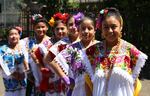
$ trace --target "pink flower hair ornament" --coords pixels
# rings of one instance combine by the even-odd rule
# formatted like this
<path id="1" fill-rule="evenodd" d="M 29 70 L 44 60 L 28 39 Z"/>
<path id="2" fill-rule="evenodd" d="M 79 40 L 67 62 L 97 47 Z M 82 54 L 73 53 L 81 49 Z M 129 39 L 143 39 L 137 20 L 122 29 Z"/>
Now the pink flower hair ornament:
<path id="1" fill-rule="evenodd" d="M 98 17 L 96 21 L 96 29 L 101 29 L 102 23 L 103 20 L 105 15 L 107 14 L 109 10 L 107 9 L 103 9 L 99 11 Z"/>
<path id="2" fill-rule="evenodd" d="M 31 22 L 34 22 L 39 19 L 43 18 L 44 17 L 40 14 L 34 14 L 31 19 Z"/>

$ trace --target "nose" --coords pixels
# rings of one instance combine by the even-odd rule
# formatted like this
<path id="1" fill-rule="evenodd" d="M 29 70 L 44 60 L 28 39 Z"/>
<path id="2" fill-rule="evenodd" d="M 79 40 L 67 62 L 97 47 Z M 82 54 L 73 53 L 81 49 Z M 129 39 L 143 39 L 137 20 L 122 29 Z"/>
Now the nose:
<path id="1" fill-rule="evenodd" d="M 111 28 L 109 28 L 108 32 L 111 33 L 113 32 L 113 29 Z"/>
<path id="2" fill-rule="evenodd" d="M 58 33 L 62 33 L 62 30 L 60 29 L 58 29 Z"/>
<path id="3" fill-rule="evenodd" d="M 40 27 L 39 30 L 40 31 L 42 31 L 44 29 Z"/>
<path id="4" fill-rule="evenodd" d="M 87 27 L 84 32 L 87 33 L 89 33 L 87 32 L 89 31 Z"/>

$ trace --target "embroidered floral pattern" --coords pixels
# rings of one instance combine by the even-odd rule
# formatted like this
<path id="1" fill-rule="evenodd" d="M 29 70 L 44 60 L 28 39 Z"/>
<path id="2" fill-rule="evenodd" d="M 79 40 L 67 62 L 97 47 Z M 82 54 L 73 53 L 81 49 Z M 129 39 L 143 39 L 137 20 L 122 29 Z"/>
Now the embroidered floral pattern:
<path id="1" fill-rule="evenodd" d="M 75 77 L 76 77 L 84 73 L 86 69 L 85 65 L 82 63 L 82 60 L 80 52 L 81 48 L 81 46 L 79 42 L 75 43 L 70 46 L 65 50 L 64 49 L 61 53 L 65 58 L 67 61 L 67 63 L 70 67 L 73 72 Z"/>
<path id="2" fill-rule="evenodd" d="M 103 45 L 104 47 L 103 43 L 100 43 L 99 49 L 100 53 L 98 57 L 96 57 L 94 61 L 96 62 L 93 64 L 96 64 L 96 70 L 103 70 L 108 66 L 113 62 L 114 66 L 115 67 L 119 67 L 123 70 L 127 71 L 130 75 L 132 73 L 131 71 L 134 67 L 138 58 L 138 56 L 140 52 L 133 46 L 129 43 L 127 43 L 124 41 L 122 41 L 124 45 L 121 46 L 125 46 L 124 49 L 119 49 L 119 51 L 125 50 L 122 52 L 124 53 L 120 53 L 117 55 L 118 54 L 113 54 L 113 51 L 112 53 L 106 52 L 108 56 L 106 58 L 104 54 L 104 49 Z M 107 63 L 107 66 L 106 65 Z"/>

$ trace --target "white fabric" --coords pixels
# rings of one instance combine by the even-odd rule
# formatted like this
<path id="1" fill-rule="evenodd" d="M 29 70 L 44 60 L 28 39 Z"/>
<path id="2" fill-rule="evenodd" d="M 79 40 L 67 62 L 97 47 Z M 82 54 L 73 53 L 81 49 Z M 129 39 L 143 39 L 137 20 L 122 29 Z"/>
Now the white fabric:
<path id="1" fill-rule="evenodd" d="M 146 61 L 147 58 L 148 60 L 148 56 L 145 54 L 141 52 L 138 57 L 137 63 L 133 71 L 132 75 L 134 79 L 135 80 L 138 76 L 141 70 L 141 69 L 144 65 Z"/>
<path id="2" fill-rule="evenodd" d="M 41 78 L 42 80 L 42 75 L 37 65 L 31 57 L 29 61 L 30 61 L 30 63 L 31 69 L 33 73 L 33 75 L 35 79 L 35 85 L 37 88 L 40 84 Z"/>
<path id="3" fill-rule="evenodd" d="M 126 72 L 122 70 L 117 69 L 119 68 L 114 68 L 112 72 L 111 76 L 108 83 L 108 96 L 133 96 L 134 87 L 133 85 L 134 83 L 132 78 L 131 75 L 130 75 Z M 104 72 L 100 71 L 102 72 L 99 71 L 98 73 L 97 71 L 93 81 L 94 82 L 93 85 L 94 86 L 93 89 L 93 96 L 105 96 L 106 86 L 106 80 L 104 76 Z M 98 74 L 102 74 L 101 76 Z"/>
<path id="4" fill-rule="evenodd" d="M 106 90 L 107 88 L 107 95 L 110 96 L 133 96 L 134 90 L 134 84 L 135 80 L 138 76 L 141 70 L 141 69 L 144 65 L 147 58 L 148 58 L 144 53 L 140 52 L 139 56 L 138 54 L 138 59 L 133 70 L 132 69 L 132 74 L 130 74 L 125 70 L 124 70 L 119 67 L 114 66 L 112 70 L 112 72 L 110 78 L 108 82 L 108 87 L 106 88 L 106 80 L 107 82 L 105 75 L 104 76 L 104 71 L 100 69 L 96 70 L 93 80 L 93 96 L 106 96 Z M 122 46 L 121 53 L 124 53 L 125 51 L 126 46 L 127 44 L 124 46 Z"/>
<path id="5" fill-rule="evenodd" d="M 20 90 L 19 90 L 11 92 L 6 92 L 5 90 L 4 96 L 27 96 L 25 95 L 26 89 L 22 89 Z"/>
<path id="6" fill-rule="evenodd" d="M 3 60 L 1 56 L 0 57 L 0 63 L 1 67 L 6 75 L 9 76 L 11 75 L 11 73 L 7 65 L 3 63 Z"/>
<path id="7" fill-rule="evenodd" d="M 66 74 L 67 75 L 68 75 L 69 69 L 69 65 L 65 62 L 67 62 L 64 57 L 60 54 L 59 54 L 54 58 L 55 62 L 56 60 L 57 62 L 61 67 Z"/>
<path id="8" fill-rule="evenodd" d="M 79 76 L 75 79 L 75 86 L 72 93 L 72 96 L 86 96 L 85 86 L 85 82 L 84 77 L 85 74 L 83 74 Z"/>

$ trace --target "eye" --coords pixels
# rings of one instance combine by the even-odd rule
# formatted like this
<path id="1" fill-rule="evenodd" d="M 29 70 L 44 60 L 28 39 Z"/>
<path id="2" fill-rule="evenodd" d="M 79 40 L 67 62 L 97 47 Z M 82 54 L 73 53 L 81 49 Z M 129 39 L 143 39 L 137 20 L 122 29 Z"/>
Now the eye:
<path id="1" fill-rule="evenodd" d="M 105 24 L 103 28 L 105 29 L 107 29 L 110 28 L 106 25 Z"/>
<path id="2" fill-rule="evenodd" d="M 84 30 L 87 28 L 85 27 L 80 28 L 83 30 Z"/>
<path id="3" fill-rule="evenodd" d="M 69 23 L 69 26 L 73 26 L 73 23 Z"/>
<path id="4" fill-rule="evenodd" d="M 112 25 L 111 27 L 112 29 L 116 29 L 118 27 L 116 25 Z"/>
<path id="5" fill-rule="evenodd" d="M 88 30 L 92 30 L 94 28 L 92 27 L 88 27 Z"/>
<path id="6" fill-rule="evenodd" d="M 64 30 L 63 26 L 61 29 L 62 30 Z"/>

